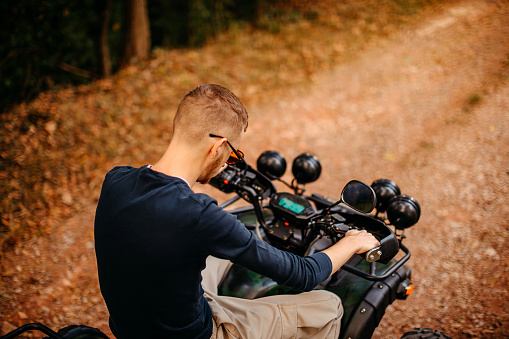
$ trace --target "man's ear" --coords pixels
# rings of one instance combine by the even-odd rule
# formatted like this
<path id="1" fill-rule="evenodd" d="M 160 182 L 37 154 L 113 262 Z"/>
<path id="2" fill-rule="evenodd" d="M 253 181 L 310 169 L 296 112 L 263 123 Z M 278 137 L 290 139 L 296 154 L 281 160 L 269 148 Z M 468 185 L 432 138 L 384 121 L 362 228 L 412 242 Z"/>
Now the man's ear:
<path id="1" fill-rule="evenodd" d="M 218 138 L 212 145 L 209 150 L 209 154 L 208 155 L 211 159 L 219 155 L 219 150 L 221 146 L 225 144 L 227 140 L 226 138 L 222 138 L 220 139 Z"/>

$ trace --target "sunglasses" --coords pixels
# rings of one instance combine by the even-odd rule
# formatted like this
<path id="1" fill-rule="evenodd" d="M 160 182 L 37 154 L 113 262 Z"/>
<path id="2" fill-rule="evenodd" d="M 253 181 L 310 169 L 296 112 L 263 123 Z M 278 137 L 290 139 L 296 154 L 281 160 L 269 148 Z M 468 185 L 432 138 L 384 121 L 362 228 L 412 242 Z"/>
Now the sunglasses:
<path id="1" fill-rule="evenodd" d="M 232 165 L 240 161 L 244 161 L 244 154 L 243 152 L 239 150 L 235 150 L 228 140 L 226 140 L 227 143 L 232 150 L 229 157 L 226 162 L 228 165 Z M 210 137 L 215 138 L 224 138 L 224 137 L 217 135 L 213 134 L 209 134 Z"/>

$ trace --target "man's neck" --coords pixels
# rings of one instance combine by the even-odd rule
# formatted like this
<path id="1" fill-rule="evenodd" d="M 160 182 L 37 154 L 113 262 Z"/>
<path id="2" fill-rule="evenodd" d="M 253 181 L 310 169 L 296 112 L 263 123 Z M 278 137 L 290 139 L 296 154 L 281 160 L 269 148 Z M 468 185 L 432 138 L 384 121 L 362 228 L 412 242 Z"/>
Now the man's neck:
<path id="1" fill-rule="evenodd" d="M 155 171 L 163 173 L 169 176 L 178 177 L 186 181 L 191 188 L 193 187 L 200 174 L 203 161 L 203 159 L 199 159 L 199 157 L 195 156 L 196 152 L 188 151 L 183 147 L 176 147 L 171 144 L 170 145 L 162 157 L 152 168 Z"/>

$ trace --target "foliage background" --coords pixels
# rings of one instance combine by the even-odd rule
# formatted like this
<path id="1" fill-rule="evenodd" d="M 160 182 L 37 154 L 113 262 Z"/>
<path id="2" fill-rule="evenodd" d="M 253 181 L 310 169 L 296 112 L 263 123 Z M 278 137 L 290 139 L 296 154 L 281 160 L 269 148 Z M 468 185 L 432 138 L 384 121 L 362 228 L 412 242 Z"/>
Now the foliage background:
<path id="1" fill-rule="evenodd" d="M 100 22 L 100 14 L 97 1 L 91 0 L 76 1 L 60 0 L 44 1 L 18 0 L 3 0 L 0 6 L 0 111 L 15 102 L 32 99 L 39 93 L 48 89 L 57 90 L 64 84 L 82 84 L 97 79 L 98 68 L 97 46 Z M 148 0 L 148 10 L 153 48 L 182 48 L 203 46 L 211 38 L 230 29 L 244 29 L 248 28 L 266 30 L 275 34 L 281 32 L 282 26 L 300 20 L 317 20 L 320 9 L 327 5 L 327 1 L 318 2 L 283 0 L 255 0 L 251 1 L 233 0 Z M 417 13 L 418 9 L 440 1 L 434 0 L 384 0 L 355 4 L 349 1 L 343 3 L 345 19 L 354 19 L 366 11 L 372 11 L 371 16 L 385 16 L 389 7 L 397 16 Z M 122 39 L 124 1 L 111 1 L 109 33 L 108 37 L 113 70 L 118 71 Z"/>
<path id="2" fill-rule="evenodd" d="M 98 74 L 97 39 L 100 18 L 97 1 L 91 0 L 76 1 L 58 0 L 51 1 L 5 0 L 0 5 L 0 36 L 2 42 L 0 46 L 0 110 L 15 102 L 34 98 L 39 92 L 50 89 L 57 90 L 61 84 L 81 84 L 96 79 Z M 180 47 L 195 47 L 203 45 L 208 38 L 226 30 L 233 25 L 242 26 L 256 21 L 257 15 L 269 2 L 264 0 L 251 1 L 229 0 L 180 0 L 174 1 L 148 0 L 148 8 L 153 47 L 175 48 Z M 117 70 L 121 51 L 124 3 L 120 1 L 111 1 L 109 40 L 113 70 Z M 72 72 L 68 71 L 67 65 L 72 66 Z"/>
<path id="3" fill-rule="evenodd" d="M 91 82 L 96 66 L 94 50 L 94 28 L 99 22 L 93 11 L 94 1 L 42 1 L 35 4 L 28 0 L 7 1 L 1 3 L 2 37 L 0 75 L 0 103 L 4 106 L 23 99 L 22 103 L 11 106 L 0 114 L 0 235 L 1 251 L 11 248 L 21 239 L 48 232 L 53 221 L 73 214 L 85 203 L 97 198 L 104 173 L 115 163 L 120 163 L 128 158 L 136 166 L 154 157 L 149 150 L 157 152 L 169 141 L 171 126 L 156 129 L 152 135 L 145 135 L 142 126 L 166 126 L 181 97 L 190 90 L 191 83 L 214 82 L 232 88 L 246 104 L 258 101 L 261 95 L 277 95 L 279 89 L 289 86 L 304 86 L 318 71 L 329 69 L 338 63 L 352 57 L 372 39 L 390 35 L 399 25 L 415 20 L 414 13 L 433 8 L 434 0 L 376 0 L 331 2 L 287 1 L 272 2 L 261 0 L 248 3 L 233 0 L 149 1 L 150 20 L 154 47 L 153 59 L 147 63 L 131 67 L 110 78 Z M 113 64 L 118 61 L 121 37 L 121 2 L 112 2 L 110 42 Z M 61 69 L 62 62 L 84 70 L 87 76 L 77 76 Z M 232 64 L 236 67 L 223 67 Z"/>

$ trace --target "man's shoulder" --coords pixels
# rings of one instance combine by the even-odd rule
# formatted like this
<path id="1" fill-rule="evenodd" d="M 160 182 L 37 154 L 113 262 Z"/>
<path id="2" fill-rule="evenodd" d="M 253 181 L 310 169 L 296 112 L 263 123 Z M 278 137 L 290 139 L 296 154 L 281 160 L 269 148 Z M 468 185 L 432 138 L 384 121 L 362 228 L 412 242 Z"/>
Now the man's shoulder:
<path id="1" fill-rule="evenodd" d="M 139 187 L 143 187 L 142 191 L 146 193 L 149 191 L 157 190 L 157 195 L 159 199 L 185 199 L 189 202 L 193 202 L 201 207 L 202 209 L 212 205 L 217 207 L 217 200 L 204 193 L 195 193 L 184 180 L 178 177 L 168 176 L 159 172 L 155 172 L 144 166 L 137 168 L 130 166 L 116 166 L 106 174 L 105 183 L 108 187 L 122 187 L 124 190 L 128 186 L 135 185 Z"/>
<path id="2" fill-rule="evenodd" d="M 108 179 L 120 177 L 127 175 L 134 172 L 134 171 L 139 169 L 130 166 L 116 166 L 107 172 L 105 178 Z"/>
<path id="3" fill-rule="evenodd" d="M 110 170 L 107 174 L 108 175 L 113 175 L 127 173 L 133 172 L 134 170 L 138 170 L 138 168 L 135 168 L 131 166 L 123 165 L 125 166 L 116 166 Z"/>
<path id="4" fill-rule="evenodd" d="M 188 196 L 198 204 L 204 207 L 211 205 L 216 205 L 217 207 L 217 200 L 213 198 L 206 194 L 202 193 L 195 193 L 191 190 L 188 191 L 190 191 Z"/>

